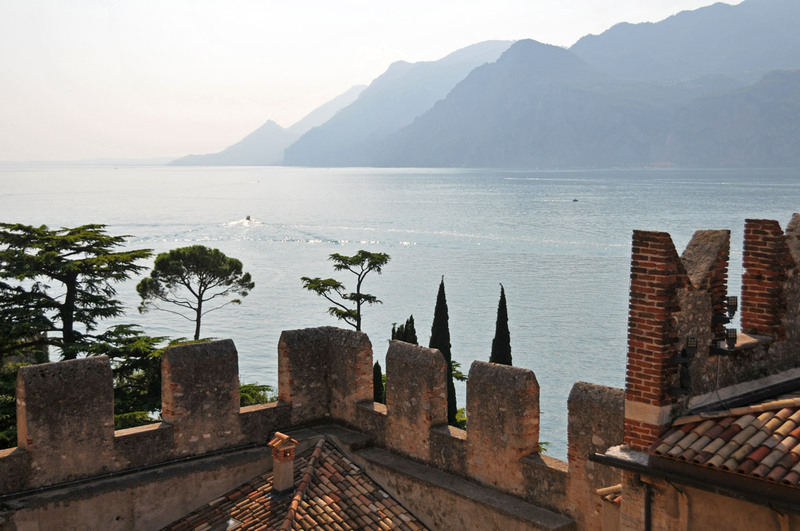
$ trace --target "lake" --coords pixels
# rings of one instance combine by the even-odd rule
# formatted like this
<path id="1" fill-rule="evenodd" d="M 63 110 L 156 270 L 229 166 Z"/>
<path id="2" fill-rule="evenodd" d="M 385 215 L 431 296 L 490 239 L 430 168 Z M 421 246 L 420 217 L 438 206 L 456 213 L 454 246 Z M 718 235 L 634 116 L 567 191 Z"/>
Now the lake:
<path id="1" fill-rule="evenodd" d="M 637 228 L 670 232 L 680 254 L 696 229 L 731 229 L 732 249 L 729 276 L 730 294 L 738 294 L 741 274 L 741 246 L 745 218 L 774 218 L 784 226 L 800 207 L 800 169 L 730 170 L 634 169 L 583 171 L 516 171 L 465 169 L 328 169 L 265 167 L 117 167 L 3 164 L 0 168 L 0 220 L 55 227 L 103 223 L 111 235 L 129 234 L 128 247 L 163 251 L 200 242 L 241 260 L 257 285 L 241 306 L 229 306 L 204 317 L 202 336 L 234 339 L 239 352 L 241 381 L 277 385 L 277 342 L 282 330 L 338 324 L 326 311 L 328 301 L 301 289 L 300 276 L 335 276 L 349 288 L 353 285 L 344 273 L 334 273 L 327 258 L 332 253 L 355 254 L 360 248 L 392 256 L 382 275 L 368 275 L 363 288 L 384 302 L 364 310 L 363 327 L 383 368 L 391 327 L 413 314 L 420 343 L 427 345 L 439 281 L 445 276 L 453 356 L 466 373 L 473 359 L 489 360 L 501 282 L 506 290 L 514 365 L 534 369 L 541 388 L 541 439 L 550 442 L 549 455 L 566 457 L 566 401 L 576 380 L 624 387 L 631 231 Z M 124 321 L 139 324 L 150 335 L 191 337 L 194 324 L 168 313 L 137 313 L 136 279 L 119 286 L 119 296 L 130 308 Z M 465 384 L 456 382 L 459 407 L 465 406 Z"/>

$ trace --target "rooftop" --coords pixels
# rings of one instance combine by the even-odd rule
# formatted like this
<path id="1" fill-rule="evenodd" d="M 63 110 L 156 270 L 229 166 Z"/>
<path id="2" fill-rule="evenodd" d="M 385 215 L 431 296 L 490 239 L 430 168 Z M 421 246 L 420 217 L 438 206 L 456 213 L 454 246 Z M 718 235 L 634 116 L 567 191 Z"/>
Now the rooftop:
<path id="1" fill-rule="evenodd" d="M 679 418 L 672 425 L 651 447 L 651 455 L 667 458 L 734 473 L 746 477 L 774 482 L 794 487 L 800 487 L 800 393 L 737 408 Z"/>
<path id="2" fill-rule="evenodd" d="M 166 528 L 173 531 L 201 530 L 299 529 L 344 530 L 350 529 L 419 530 L 427 528 L 369 477 L 362 469 L 347 458 L 333 443 L 322 438 L 315 446 L 304 451 L 295 458 L 295 492 L 283 495 L 273 495 L 272 490 L 272 471 L 261 475 L 202 507 Z"/>

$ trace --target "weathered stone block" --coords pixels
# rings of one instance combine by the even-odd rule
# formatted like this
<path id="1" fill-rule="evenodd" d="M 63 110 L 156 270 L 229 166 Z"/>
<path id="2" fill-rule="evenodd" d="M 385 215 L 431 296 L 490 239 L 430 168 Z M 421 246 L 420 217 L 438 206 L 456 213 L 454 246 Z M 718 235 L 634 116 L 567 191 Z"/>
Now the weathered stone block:
<path id="1" fill-rule="evenodd" d="M 447 424 L 446 379 L 446 363 L 442 354 L 436 349 L 430 349 L 398 341 L 391 341 L 386 358 L 386 398 L 388 411 L 386 441 L 388 447 L 396 451 L 419 459 L 430 460 L 431 427 Z"/>
<path id="2" fill-rule="evenodd" d="M 438 467 L 457 474 L 466 475 L 466 431 L 459 428 L 447 425 L 443 425 L 431 429 L 431 460 Z"/>
<path id="3" fill-rule="evenodd" d="M 286 331 L 281 334 L 278 348 L 279 364 L 279 400 L 292 405 L 292 424 L 301 424 L 331 418 L 342 421 L 350 425 L 356 425 L 358 420 L 357 403 L 372 399 L 372 346 L 365 333 L 331 327 Z"/>
<path id="4" fill-rule="evenodd" d="M 162 363 L 162 417 L 165 422 L 173 425 L 175 442 L 179 453 L 197 454 L 225 447 L 235 446 L 240 440 L 238 356 L 233 340 L 216 341 L 183 345 L 168 348 L 164 353 Z"/>
<path id="5" fill-rule="evenodd" d="M 591 529 L 600 529 L 603 500 L 595 494 L 597 489 L 617 484 L 621 481 L 620 471 L 588 460 L 588 455 L 596 453 L 605 453 L 608 448 L 622 444 L 624 435 L 624 390 L 578 381 L 571 390 L 568 401 L 568 453 L 569 465 L 568 500 L 569 512 L 575 516 L 580 528 Z"/>
<path id="6" fill-rule="evenodd" d="M 467 387 L 467 470 L 469 475 L 483 482 L 517 494 L 523 494 L 523 473 L 520 458 L 539 452 L 539 386 L 533 371 L 518 367 L 476 361 L 471 365 Z"/>
<path id="7" fill-rule="evenodd" d="M 112 369 L 107 357 L 101 356 L 54 363 L 40 364 L 23 367 L 18 371 L 17 394 L 18 448 L 31 453 L 31 484 L 36 486 L 90 475 L 107 470 L 113 461 L 114 422 Z"/>

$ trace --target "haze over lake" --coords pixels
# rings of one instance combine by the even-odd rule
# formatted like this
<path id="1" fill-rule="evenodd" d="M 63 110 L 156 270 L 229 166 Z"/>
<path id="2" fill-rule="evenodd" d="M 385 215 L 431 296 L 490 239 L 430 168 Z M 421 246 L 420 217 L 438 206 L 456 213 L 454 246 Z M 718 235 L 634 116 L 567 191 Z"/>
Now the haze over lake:
<path id="1" fill-rule="evenodd" d="M 384 302 L 364 311 L 364 329 L 372 341 L 375 357 L 383 366 L 391 327 L 414 314 L 419 341 L 427 346 L 439 280 L 445 276 L 453 357 L 466 373 L 473 359 L 489 360 L 501 282 L 506 288 L 514 365 L 534 369 L 541 388 L 541 440 L 551 441 L 550 455 L 566 457 L 566 399 L 574 382 L 580 380 L 619 387 L 624 385 L 631 232 L 635 229 L 669 231 L 680 253 L 696 229 L 731 229 L 730 294 L 739 294 L 743 224 L 746 218 L 777 219 L 783 226 L 800 207 L 800 169 L 710 170 L 642 169 L 579 171 L 524 171 L 440 169 L 322 169 L 266 167 L 67 167 L 6 164 L 0 168 L 2 221 L 56 227 L 95 223 L 107 224 L 110 235 L 130 234 L 130 248 L 151 248 L 158 252 L 197 243 L 216 248 L 242 261 L 257 285 L 242 304 L 207 314 L 203 322 L 203 337 L 232 338 L 239 349 L 241 381 L 277 385 L 277 343 L 281 330 L 340 324 L 326 313 L 327 301 L 301 289 L 300 276 L 337 276 L 349 289 L 353 284 L 344 273 L 334 273 L 327 258 L 330 253 L 355 254 L 360 248 L 392 255 L 383 275 L 368 275 L 364 289 Z M 138 314 L 135 280 L 119 286 L 119 296 L 130 308 L 124 322 L 138 323 L 149 335 L 192 336 L 193 324 L 167 313 Z M 457 383 L 459 407 L 465 406 L 465 385 Z"/>

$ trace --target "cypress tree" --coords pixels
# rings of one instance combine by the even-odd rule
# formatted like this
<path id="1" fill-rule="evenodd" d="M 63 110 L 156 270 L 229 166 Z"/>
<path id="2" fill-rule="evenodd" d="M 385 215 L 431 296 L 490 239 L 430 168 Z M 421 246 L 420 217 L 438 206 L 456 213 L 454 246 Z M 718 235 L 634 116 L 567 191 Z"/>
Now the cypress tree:
<path id="1" fill-rule="evenodd" d="M 443 276 L 438 291 L 429 347 L 438 349 L 444 356 L 446 363 L 447 398 L 448 420 L 448 424 L 453 426 L 457 425 L 456 415 L 457 411 L 456 398 L 453 376 L 453 371 L 449 327 L 449 320 Z"/>
<path id="2" fill-rule="evenodd" d="M 385 389 L 383 384 L 383 380 L 382 371 L 380 364 L 376 361 L 373 367 L 373 401 L 376 402 L 385 404 Z"/>
<path id="3" fill-rule="evenodd" d="M 490 362 L 499 364 L 512 365 L 512 361 L 510 339 L 510 335 L 508 327 L 508 317 L 506 299 L 503 287 L 501 283 L 501 292 L 498 305 L 495 336 L 492 342 L 492 346 Z"/>
<path id="4" fill-rule="evenodd" d="M 413 314 L 406 321 L 405 323 L 398 326 L 393 325 L 391 339 L 403 341 L 411 344 L 418 345 L 418 341 L 415 329 Z"/>

